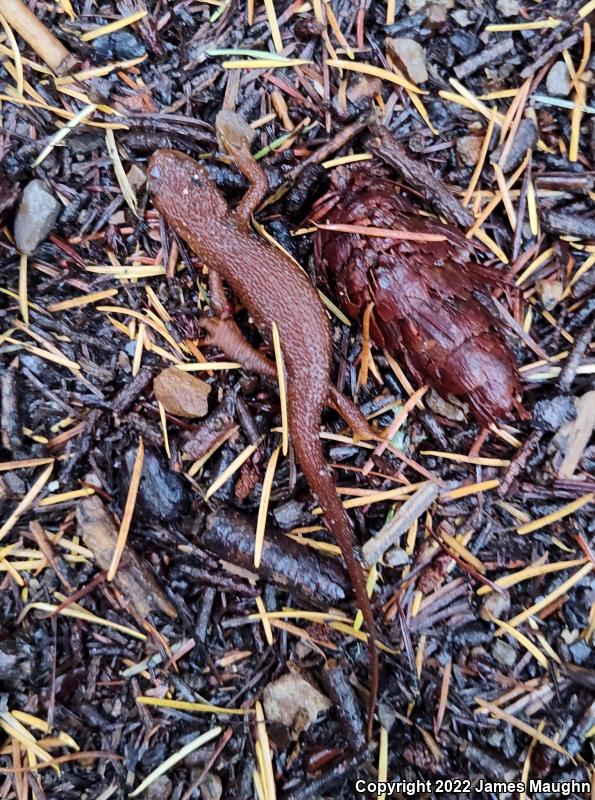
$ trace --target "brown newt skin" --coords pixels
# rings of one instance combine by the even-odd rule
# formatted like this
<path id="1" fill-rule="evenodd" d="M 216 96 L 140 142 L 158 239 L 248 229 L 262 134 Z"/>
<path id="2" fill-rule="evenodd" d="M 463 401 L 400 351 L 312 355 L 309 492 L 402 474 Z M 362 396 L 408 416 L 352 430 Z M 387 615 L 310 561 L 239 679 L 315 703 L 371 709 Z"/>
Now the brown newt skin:
<path id="1" fill-rule="evenodd" d="M 202 165 L 182 153 L 172 150 L 159 150 L 151 158 L 148 175 L 154 205 L 172 228 L 182 237 L 209 268 L 212 293 L 221 309 L 224 304 L 221 280 L 225 281 L 251 314 L 263 336 L 270 341 L 273 322 L 277 325 L 287 376 L 288 419 L 295 455 L 312 491 L 317 495 L 327 523 L 341 550 L 369 635 L 371 670 L 368 733 L 371 733 L 378 688 L 378 659 L 373 612 L 367 595 L 363 570 L 355 555 L 351 522 L 336 492 L 332 471 L 325 460 L 319 436 L 321 412 L 326 403 L 332 404 L 356 428 L 365 428 L 365 422 L 334 389 L 330 379 L 332 344 L 328 318 L 317 292 L 306 275 L 282 252 L 255 235 L 250 226 L 251 215 L 267 191 L 266 175 L 250 155 L 250 131 L 243 120 L 230 112 L 222 112 L 217 121 L 218 133 L 234 162 L 250 181 L 249 188 L 237 207 L 231 209 Z M 273 365 L 243 341 L 233 321 L 200 319 L 220 348 L 246 366 L 267 375 L 277 375 Z"/>

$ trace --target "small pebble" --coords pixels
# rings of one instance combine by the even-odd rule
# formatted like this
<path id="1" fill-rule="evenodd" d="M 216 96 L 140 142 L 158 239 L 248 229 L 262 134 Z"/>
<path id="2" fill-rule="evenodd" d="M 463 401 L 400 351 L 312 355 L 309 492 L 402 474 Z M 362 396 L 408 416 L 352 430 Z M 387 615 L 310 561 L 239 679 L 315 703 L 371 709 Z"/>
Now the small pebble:
<path id="1" fill-rule="evenodd" d="M 562 395 L 551 399 L 545 399 L 537 401 L 533 408 L 533 418 L 534 426 L 539 429 L 545 431 L 552 432 L 556 431 L 565 423 L 575 419 L 577 414 L 575 404 L 572 398 L 567 396 Z"/>
<path id="2" fill-rule="evenodd" d="M 517 653 L 514 647 L 505 642 L 500 639 L 496 639 L 493 644 L 491 649 L 493 657 L 500 663 L 510 667 L 514 666 L 517 660 Z"/>
<path id="3" fill-rule="evenodd" d="M 318 715 L 332 707 L 329 699 L 302 677 L 295 673 L 287 673 L 265 687 L 263 694 L 263 702 L 266 718 L 270 722 L 278 722 L 289 728 L 293 726 L 295 720 L 300 714 L 302 730 L 306 730 L 316 719 Z"/>
<path id="4" fill-rule="evenodd" d="M 496 7 L 499 12 L 502 16 L 507 17 L 517 16 L 520 11 L 520 6 L 517 0 L 497 0 Z"/>
<path id="5" fill-rule="evenodd" d="M 548 74 L 546 80 L 546 85 L 547 91 L 550 95 L 559 96 L 569 96 L 571 89 L 571 83 L 568 69 L 564 61 L 560 60 L 553 65 Z"/>
<path id="6" fill-rule="evenodd" d="M 488 621 L 494 618 L 499 619 L 509 611 L 510 607 L 510 596 L 509 592 L 501 593 L 493 591 L 487 595 L 483 601 L 480 612 L 480 616 L 484 619 Z"/>
<path id="7" fill-rule="evenodd" d="M 536 288 L 542 303 L 547 310 L 553 309 L 562 297 L 564 289 L 562 282 L 558 280 L 549 279 L 536 282 Z"/>
<path id="8" fill-rule="evenodd" d="M 477 163 L 482 144 L 482 138 L 477 136 L 468 135 L 459 138 L 456 142 L 456 149 L 464 164 L 470 167 L 474 167 Z"/>
<path id="9" fill-rule="evenodd" d="M 62 208 L 61 204 L 54 196 L 45 182 L 39 179 L 33 179 L 25 188 L 17 212 L 14 227 L 14 234 L 17 247 L 21 253 L 31 255 L 40 243 L 44 241 L 53 228 Z"/>
<path id="10" fill-rule="evenodd" d="M 391 48 L 394 54 L 411 81 L 417 84 L 423 83 L 428 80 L 428 74 L 425 61 L 425 54 L 423 49 L 419 43 L 413 39 L 409 38 L 395 38 L 390 41 Z"/>
<path id="11" fill-rule="evenodd" d="M 200 379 L 173 366 L 165 369 L 155 377 L 153 385 L 156 398 L 164 407 L 166 411 L 176 416 L 187 418 L 204 417 L 208 411 L 208 396 L 211 390 L 211 386 Z"/>

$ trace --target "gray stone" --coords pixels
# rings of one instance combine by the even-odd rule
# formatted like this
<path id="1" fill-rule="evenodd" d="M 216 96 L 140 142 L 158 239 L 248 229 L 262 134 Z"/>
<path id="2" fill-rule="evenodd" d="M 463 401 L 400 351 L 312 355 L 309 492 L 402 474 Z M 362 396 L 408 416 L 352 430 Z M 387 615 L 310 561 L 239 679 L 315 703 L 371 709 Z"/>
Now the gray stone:
<path id="1" fill-rule="evenodd" d="M 488 621 L 492 620 L 493 618 L 500 619 L 510 610 L 510 594 L 507 592 L 501 593 L 493 591 L 484 598 L 479 614 L 482 618 Z"/>
<path id="2" fill-rule="evenodd" d="M 507 17 L 517 16 L 520 11 L 520 6 L 517 0 L 498 0 L 496 4 L 496 8 L 502 16 Z"/>
<path id="3" fill-rule="evenodd" d="M 24 254 L 31 255 L 40 243 L 44 241 L 53 228 L 62 208 L 61 204 L 54 196 L 45 182 L 39 179 L 33 179 L 25 188 L 17 212 L 14 227 L 14 232 L 17 248 Z"/>
<path id="4" fill-rule="evenodd" d="M 419 43 L 413 39 L 409 38 L 393 38 L 391 42 L 392 49 L 398 61 L 410 79 L 417 84 L 423 83 L 428 80 L 428 74 L 425 61 L 425 54 L 423 49 Z"/>
<path id="5" fill-rule="evenodd" d="M 514 666 L 517 660 L 517 653 L 515 648 L 500 639 L 496 639 L 491 649 L 493 657 L 500 663 L 510 667 Z"/>
<path id="6" fill-rule="evenodd" d="M 548 74 L 546 80 L 546 87 L 549 94 L 557 96 L 569 96 L 571 89 L 571 81 L 567 66 L 564 61 L 560 60 L 553 65 Z"/>

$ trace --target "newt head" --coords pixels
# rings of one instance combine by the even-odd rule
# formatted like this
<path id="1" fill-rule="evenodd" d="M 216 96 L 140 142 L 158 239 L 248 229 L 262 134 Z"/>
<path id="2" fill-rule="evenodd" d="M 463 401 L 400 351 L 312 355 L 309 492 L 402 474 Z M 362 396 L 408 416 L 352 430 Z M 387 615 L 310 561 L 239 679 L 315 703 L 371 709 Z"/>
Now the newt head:
<path id="1" fill-rule="evenodd" d="M 208 173 L 206 167 L 180 151 L 169 149 L 159 149 L 151 157 L 148 169 L 148 188 L 156 208 L 169 220 L 175 217 L 189 220 L 198 206 L 201 210 L 206 222 L 209 218 L 224 219 L 229 212 L 227 204 L 218 191 L 215 183 Z"/>
<path id="2" fill-rule="evenodd" d="M 215 126 L 218 138 L 221 145 L 232 157 L 238 152 L 244 150 L 250 151 L 251 145 L 255 136 L 255 132 L 242 116 L 228 109 L 223 109 L 217 114 Z"/>

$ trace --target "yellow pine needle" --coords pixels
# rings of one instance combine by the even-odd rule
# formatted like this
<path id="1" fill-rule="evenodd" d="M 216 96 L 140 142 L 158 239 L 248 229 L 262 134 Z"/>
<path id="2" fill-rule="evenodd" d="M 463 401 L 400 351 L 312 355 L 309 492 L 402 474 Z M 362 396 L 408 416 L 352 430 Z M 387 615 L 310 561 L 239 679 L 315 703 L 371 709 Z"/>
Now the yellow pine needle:
<path id="1" fill-rule="evenodd" d="M 143 780 L 136 789 L 128 794 L 128 797 L 134 797 L 140 794 L 160 777 L 181 761 L 185 759 L 188 755 L 217 737 L 221 734 L 222 730 L 221 726 L 217 726 L 212 729 L 202 734 L 195 738 L 164 761 Z"/>
<path id="2" fill-rule="evenodd" d="M 360 154 L 353 154 L 328 160 L 329 161 L 322 162 L 322 168 L 329 169 L 351 163 L 359 162 L 373 159 L 373 155 L 368 153 L 362 153 Z"/>
<path id="3" fill-rule="evenodd" d="M 75 14 L 70 0 L 58 0 L 59 4 L 67 15 L 69 16 L 70 20 L 75 20 Z"/>
<path id="4" fill-rule="evenodd" d="M 254 788 L 257 796 L 257 800 L 267 800 L 267 796 L 266 796 L 260 775 L 258 770 L 255 768 L 253 771 L 253 776 Z M 260 765 L 262 759 L 260 747 L 257 742 L 257 748 L 255 748 L 257 756 L 257 759 Z"/>
<path id="5" fill-rule="evenodd" d="M 474 236 L 489 248 L 492 252 L 502 263 L 507 264 L 509 263 L 508 259 L 501 248 L 496 243 L 483 229 L 479 229 L 474 232 Z"/>
<path id="6" fill-rule="evenodd" d="M 490 615 L 490 619 L 496 624 L 500 626 L 503 631 L 512 637 L 523 647 L 546 669 L 548 668 L 548 660 L 540 650 L 535 646 L 531 640 L 506 622 Z"/>
<path id="7" fill-rule="evenodd" d="M 493 582 L 503 588 L 508 588 L 519 583 L 532 578 L 582 565 L 586 563 L 586 559 L 582 558 L 561 562 L 557 562 L 539 565 L 532 565 L 516 572 L 502 577 Z M 490 586 L 485 585 L 476 590 L 478 595 L 484 595 L 494 590 Z"/>
<path id="8" fill-rule="evenodd" d="M 88 487 L 79 489 L 50 495 L 42 499 L 37 505 L 41 507 L 46 507 L 82 498 L 95 494 L 95 489 Z"/>
<path id="9" fill-rule="evenodd" d="M 541 600 L 529 608 L 512 618 L 507 624 L 515 628 L 530 617 L 535 615 L 562 596 L 593 570 L 593 562 L 589 561 L 562 584 Z M 495 635 L 501 635 L 502 631 L 498 630 Z"/>
<path id="10" fill-rule="evenodd" d="M 226 69 L 270 69 L 285 68 L 310 64 L 312 63 L 309 59 L 289 58 L 283 60 L 270 58 L 272 59 L 251 59 L 227 60 L 222 62 L 222 67 Z"/>
<path id="11" fill-rule="evenodd" d="M 568 285 L 564 291 L 561 299 L 565 299 L 569 295 L 573 285 L 595 264 L 595 252 L 590 255 L 572 277 Z"/>
<path id="12" fill-rule="evenodd" d="M 20 312 L 24 322 L 28 327 L 29 321 L 28 294 L 27 282 L 28 284 L 28 256 L 24 253 L 20 255 L 19 268 L 19 279 L 18 288 Z"/>
<path id="13" fill-rule="evenodd" d="M 444 542 L 464 560 L 482 574 L 485 574 L 486 570 L 481 561 L 475 556 L 457 539 L 446 531 L 442 530 L 440 535 Z"/>
<path id="14" fill-rule="evenodd" d="M 531 30 L 538 30 L 555 28 L 560 24 L 560 20 L 550 17 L 547 19 L 521 23 L 514 23 L 492 24 L 486 26 L 485 30 L 489 32 L 511 32 Z"/>
<path id="15" fill-rule="evenodd" d="M 507 89 L 503 90 L 498 90 L 477 96 L 482 100 L 487 100 L 506 99 L 515 97 L 519 93 L 519 89 Z"/>
<path id="16" fill-rule="evenodd" d="M 582 109 L 586 100 L 586 88 L 584 83 L 579 81 L 576 86 L 574 105 L 571 114 L 571 134 L 569 146 L 568 157 L 569 161 L 574 162 L 578 161 L 578 152 L 580 133 L 580 126 L 583 113 Z"/>
<path id="17" fill-rule="evenodd" d="M 49 724 L 44 720 L 31 714 L 15 709 L 10 712 L 13 717 L 20 721 L 20 722 L 44 733 L 49 733 L 51 729 Z"/>
<path id="18" fill-rule="evenodd" d="M 111 306 L 97 306 L 97 310 L 107 313 L 118 314 L 122 314 L 136 319 L 157 331 L 181 356 L 181 351 L 178 345 L 163 324 L 152 319 L 147 315 L 133 309 L 109 305 Z"/>
<path id="19" fill-rule="evenodd" d="M 214 705 L 207 703 L 197 703 L 186 701 L 164 699 L 148 696 L 139 696 L 135 698 L 137 703 L 163 708 L 182 710 L 192 712 L 221 714 L 236 715 L 242 715 L 255 713 L 252 709 L 230 708 Z"/>
<path id="20" fill-rule="evenodd" d="M 33 162 L 31 167 L 36 167 L 40 165 L 54 148 L 59 143 L 78 125 L 96 110 L 96 105 L 91 103 L 83 108 L 52 136 L 48 143 Z M 113 131 L 106 131 L 106 136 L 109 132 L 113 137 Z"/>
<path id="21" fill-rule="evenodd" d="M 160 422 L 163 434 L 164 446 L 165 452 L 169 460 L 171 457 L 171 453 L 168 432 L 167 426 L 166 411 L 161 401 L 158 401 L 159 414 L 160 418 Z"/>
<path id="22" fill-rule="evenodd" d="M 29 100 L 23 97 L 15 97 L 9 94 L 0 94 L 0 101 L 8 102 L 20 105 L 42 109 L 62 118 L 69 120 L 73 119 L 75 115 L 71 112 L 67 111 L 62 108 L 50 105 L 46 103 L 35 100 Z M 88 119 L 86 124 L 91 126 L 105 129 L 124 130 L 129 130 L 128 126 L 124 124 L 99 122 Z"/>
<path id="23" fill-rule="evenodd" d="M 16 91 L 19 96 L 23 96 L 24 83 L 23 66 L 20 52 L 13 30 L 4 16 L 0 12 L 0 23 L 3 27 L 11 49 L 11 54 L 15 64 L 16 82 Z"/>
<path id="24" fill-rule="evenodd" d="M 479 493 L 497 488 L 500 484 L 500 480 L 496 479 L 492 479 L 465 486 L 462 486 L 446 492 L 441 495 L 441 498 L 451 500 L 458 499 Z"/>
<path id="25" fill-rule="evenodd" d="M 539 234 L 540 230 L 535 188 L 532 180 L 529 180 L 527 188 L 527 203 L 529 222 L 531 232 L 536 238 Z"/>
<path id="26" fill-rule="evenodd" d="M 379 743 L 378 776 L 378 782 L 382 784 L 386 784 L 388 777 L 388 730 L 382 726 L 380 730 Z M 385 800 L 387 794 L 383 792 L 382 794 L 378 795 L 378 800 Z"/>
<path id="27" fill-rule="evenodd" d="M 479 154 L 478 161 L 475 167 L 469 184 L 463 200 L 463 206 L 467 206 L 475 189 L 483 168 L 491 140 L 496 120 L 496 109 L 492 108 L 490 114 L 486 131 Z"/>
<path id="28" fill-rule="evenodd" d="M 430 450 L 424 450 L 419 454 L 451 460 L 460 463 L 467 463 L 475 465 L 485 466 L 506 467 L 510 465 L 510 460 L 487 457 L 475 456 L 469 456 L 465 454 L 461 454 Z"/>
<path id="29" fill-rule="evenodd" d="M 140 323 L 136 340 L 134 355 L 132 365 L 132 377 L 135 377 L 139 372 L 141 365 L 144 346 L 146 331 L 146 326 L 144 323 Z"/>
<path id="30" fill-rule="evenodd" d="M 277 323 L 273 321 L 272 326 L 272 334 L 278 380 L 281 411 L 282 435 L 282 452 L 285 457 L 288 451 L 289 429 L 286 384 L 284 363 Z"/>
<path id="31" fill-rule="evenodd" d="M 120 279 L 136 279 L 163 276 L 166 274 L 166 268 L 162 265 L 151 266 L 147 265 L 137 266 L 130 266 L 120 265 L 116 266 L 89 265 L 84 268 L 90 273 L 114 277 Z"/>
<path id="32" fill-rule="evenodd" d="M 527 267 L 515 281 L 515 286 L 520 286 L 529 277 L 554 256 L 554 247 L 550 247 L 537 256 L 537 258 L 532 262 Z"/>
<path id="33" fill-rule="evenodd" d="M 348 509 L 399 499 L 411 493 L 421 486 L 424 482 L 417 483 L 384 491 L 372 491 L 367 495 L 353 497 L 347 500 L 342 501 L 343 506 Z M 321 515 L 322 511 L 319 506 L 312 511 L 312 515 Z"/>
<path id="34" fill-rule="evenodd" d="M 0 711 L 0 727 L 13 739 L 20 743 L 27 751 L 32 753 L 43 762 L 51 761 L 53 756 L 41 747 L 40 747 L 31 733 L 9 712 L 5 711 Z M 59 773 L 59 768 L 55 770 Z"/>
<path id="35" fill-rule="evenodd" d="M 312 622 L 325 623 L 331 621 L 337 621 L 352 624 L 352 620 L 344 614 L 329 612 L 318 612 L 303 610 L 299 610 L 286 608 L 281 611 L 266 611 L 266 615 L 269 620 L 280 619 L 297 619 Z M 248 619 L 253 620 L 261 620 L 261 615 L 257 613 L 248 614 Z"/>
<path id="36" fill-rule="evenodd" d="M 147 15 L 147 10 L 143 9 L 133 14 L 97 28 L 88 31 L 82 34 L 80 37 L 82 41 L 88 42 L 102 36 L 108 35 L 123 28 L 131 25 L 139 21 Z"/>
<path id="37" fill-rule="evenodd" d="M 262 704 L 257 700 L 255 704 L 256 720 L 256 729 L 257 739 L 261 748 L 263 765 L 262 775 L 265 792 L 267 800 L 276 800 L 276 789 L 274 779 L 274 774 L 270 746 L 266 730 L 266 724 Z"/>
<path id="38" fill-rule="evenodd" d="M 413 599 L 411 606 L 411 616 L 412 618 L 416 617 L 419 612 L 423 598 L 423 593 L 417 589 L 414 594 Z"/>
<path id="39" fill-rule="evenodd" d="M 493 166 L 495 176 L 499 188 L 503 203 L 509 222 L 512 231 L 514 231 L 516 227 L 516 215 L 508 189 L 505 177 L 499 164 L 494 163 Z"/>
<path id="40" fill-rule="evenodd" d="M 595 499 L 595 493 L 591 492 L 564 506 L 556 511 L 523 525 L 517 528 L 517 533 L 521 535 L 527 534 L 546 526 L 572 514 Z"/>
<path id="41" fill-rule="evenodd" d="M 283 45 L 280 31 L 275 9 L 273 0 L 264 0 L 265 7 L 274 46 L 277 53 L 281 53 L 283 49 Z"/>
<path id="42" fill-rule="evenodd" d="M 377 566 L 375 564 L 370 567 L 367 577 L 366 584 L 366 592 L 369 598 L 371 598 L 375 588 L 378 576 Z M 355 630 L 360 630 L 364 620 L 362 612 L 358 608 L 353 626 Z"/>
<path id="43" fill-rule="evenodd" d="M 340 28 L 332 7 L 330 3 L 326 3 L 326 12 L 328 23 L 331 29 L 340 45 L 345 51 L 349 59 L 354 59 L 355 56 Z"/>
<path id="44" fill-rule="evenodd" d="M 91 293 L 56 303 L 51 304 L 46 308 L 49 312 L 53 313 L 94 303 L 117 295 L 119 289 L 109 289 Z"/>
<path id="45" fill-rule="evenodd" d="M 255 599 L 259 617 L 261 621 L 267 642 L 269 646 L 273 646 L 274 640 L 271 626 L 267 614 L 267 610 L 261 596 L 259 594 Z"/>
<path id="46" fill-rule="evenodd" d="M 238 426 L 233 426 L 222 438 L 199 459 L 196 460 L 187 471 L 187 475 L 190 477 L 194 477 L 213 455 L 224 443 L 237 434 L 238 430 Z"/>
<path id="47" fill-rule="evenodd" d="M 497 707 L 496 705 L 476 696 L 475 701 L 482 709 L 486 709 L 493 716 L 506 722 L 510 725 L 533 737 L 546 746 L 551 748 L 571 759 L 573 758 L 566 750 L 549 737 L 541 733 L 527 724 Z"/>
<path id="48" fill-rule="evenodd" d="M 104 77 L 116 70 L 124 70 L 137 65 L 147 59 L 146 53 L 145 55 L 132 59 L 115 62 L 74 73 L 69 75 L 56 78 L 54 83 L 58 86 L 65 84 L 67 85 L 73 82 L 83 82 L 97 78 Z"/>
<path id="49" fill-rule="evenodd" d="M 220 361 L 214 362 L 204 361 L 206 362 L 186 363 L 176 363 L 175 366 L 182 371 L 187 372 L 194 372 L 216 370 L 228 370 L 241 368 L 241 364 L 237 362 Z"/>
<path id="50" fill-rule="evenodd" d="M 116 178 L 121 190 L 126 203 L 133 213 L 137 215 L 138 207 L 138 201 L 123 167 L 115 138 L 114 130 L 106 130 L 105 134 L 107 151 L 112 161 Z"/>
<path id="51" fill-rule="evenodd" d="M 258 447 L 256 444 L 251 444 L 245 448 L 217 478 L 210 486 L 205 495 L 205 500 L 208 500 L 222 485 L 226 483 L 245 462 L 251 457 Z"/>
<path id="52" fill-rule="evenodd" d="M 583 19 L 587 17 L 591 12 L 595 10 L 595 0 L 590 0 L 583 6 L 582 6 L 578 13 L 580 18 Z"/>
<path id="53" fill-rule="evenodd" d="M 259 510 L 256 528 L 254 558 L 254 565 L 257 570 L 260 565 L 265 532 L 271 490 L 278 458 L 281 449 L 279 445 L 273 452 L 268 463 L 263 481 Z"/>
<path id="54" fill-rule="evenodd" d="M 29 611 L 34 610 L 42 611 L 51 615 L 56 614 L 85 621 L 94 624 L 114 629 L 137 639 L 144 641 L 147 639 L 146 635 L 132 628 L 111 621 L 98 616 L 88 611 L 75 603 L 58 610 L 59 606 L 44 602 L 35 602 L 27 604 L 21 613 L 19 619 L 22 619 Z M 58 598 L 61 602 L 67 599 L 63 596 L 58 594 Z"/>
<path id="55" fill-rule="evenodd" d="M 10 471 L 17 469 L 33 467 L 49 464 L 53 464 L 55 460 L 54 458 L 37 458 L 33 459 L 11 460 L 13 461 L 0 462 L 0 472 Z"/>
<path id="56" fill-rule="evenodd" d="M 124 551 L 136 503 L 137 495 L 141 477 L 144 460 L 144 443 L 141 436 L 139 443 L 131 476 L 123 515 L 116 543 L 109 568 L 107 572 L 107 581 L 113 581 L 117 571 L 122 555 Z"/>
<path id="57" fill-rule="evenodd" d="M 52 471 L 54 462 L 52 460 L 35 481 L 28 492 L 21 500 L 13 511 L 8 517 L 0 528 L 0 542 L 10 532 L 22 514 L 26 512 L 31 506 L 48 481 Z"/>
<path id="58" fill-rule="evenodd" d="M 423 633 L 419 638 L 418 648 L 416 654 L 415 662 L 416 668 L 416 672 L 418 679 L 421 677 L 425 652 L 426 645 L 427 641 L 427 636 Z"/>
<path id="59" fill-rule="evenodd" d="M 352 624 L 350 625 L 340 622 L 329 622 L 330 627 L 350 637 L 354 638 L 363 643 L 367 644 L 369 637 L 367 632 L 359 631 L 355 630 Z M 378 649 L 389 654 L 395 655 L 399 652 L 391 648 L 377 640 L 376 645 Z"/>
<path id="60" fill-rule="evenodd" d="M 428 94 L 428 92 L 419 88 L 409 81 L 393 72 L 366 63 L 353 61 L 348 61 L 337 59 L 329 59 L 327 63 L 329 67 L 348 70 L 375 77 L 395 84 L 415 94 Z"/>
<path id="61" fill-rule="evenodd" d="M 491 116 L 493 109 L 489 107 L 480 100 L 459 81 L 455 78 L 450 78 L 449 82 L 454 89 L 459 93 L 459 95 L 468 101 L 473 109 L 484 115 L 487 119 Z M 501 125 L 503 123 L 504 117 L 501 113 L 496 112 L 496 122 Z"/>

